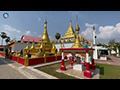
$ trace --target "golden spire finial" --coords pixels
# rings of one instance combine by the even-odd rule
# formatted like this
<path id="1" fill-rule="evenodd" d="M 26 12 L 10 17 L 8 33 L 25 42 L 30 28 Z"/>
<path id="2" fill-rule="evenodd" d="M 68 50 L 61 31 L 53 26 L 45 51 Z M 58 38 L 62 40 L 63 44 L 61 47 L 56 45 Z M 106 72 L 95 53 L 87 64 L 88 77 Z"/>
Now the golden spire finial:
<path id="1" fill-rule="evenodd" d="M 50 42 L 50 41 L 47 31 L 47 21 L 45 21 L 44 31 L 42 36 L 42 40 L 45 42 L 51 43 Z"/>
<path id="2" fill-rule="evenodd" d="M 72 19 L 70 17 L 70 26 L 72 26 Z"/>
<path id="3" fill-rule="evenodd" d="M 34 39 L 32 43 L 31 49 L 35 48 L 35 44 Z"/>
<path id="4" fill-rule="evenodd" d="M 28 39 L 27 45 L 25 49 L 29 49 L 29 41 Z"/>
<path id="5" fill-rule="evenodd" d="M 76 15 L 76 20 L 77 24 L 75 30 L 78 31 L 80 30 L 80 28 L 78 24 L 78 15 Z"/>
<path id="6" fill-rule="evenodd" d="M 74 45 L 73 44 L 72 48 L 83 48 L 82 44 L 80 43 L 79 32 L 80 28 L 78 24 L 78 20 L 77 23 L 75 30 L 76 28 L 76 37 Z M 78 19 L 78 16 L 75 17 Z"/>

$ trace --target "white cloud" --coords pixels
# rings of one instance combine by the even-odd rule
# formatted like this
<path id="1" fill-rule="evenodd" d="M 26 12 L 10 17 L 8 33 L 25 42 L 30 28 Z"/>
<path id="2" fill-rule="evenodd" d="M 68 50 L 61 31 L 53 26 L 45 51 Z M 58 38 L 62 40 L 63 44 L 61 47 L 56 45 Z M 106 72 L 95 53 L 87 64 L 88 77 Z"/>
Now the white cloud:
<path id="1" fill-rule="evenodd" d="M 29 31 L 25 31 L 25 35 L 30 35 L 31 33 L 31 31 L 27 30 Z"/>
<path id="2" fill-rule="evenodd" d="M 41 18 L 39 16 L 38 21 L 41 21 Z"/>
<path id="3" fill-rule="evenodd" d="M 10 32 L 14 32 L 21 33 L 21 31 L 14 28 L 8 25 L 3 25 L 4 30 L 6 30 Z"/>
<path id="4" fill-rule="evenodd" d="M 99 33 L 95 34 L 97 35 L 97 37 L 96 41 L 99 42 L 103 42 L 107 43 L 110 41 L 108 40 L 115 39 L 116 39 L 116 41 L 120 42 L 120 23 L 118 23 L 114 26 L 109 26 L 111 25 L 105 26 L 99 26 L 99 30 L 98 28 Z M 90 40 L 92 40 L 92 28 L 93 24 L 90 24 L 86 23 L 85 26 L 87 27 L 86 30 L 82 31 L 81 34 L 82 35 L 86 38 Z"/>
<path id="5" fill-rule="evenodd" d="M 87 28 L 87 29 L 81 32 L 81 35 L 87 39 L 92 40 L 92 28 Z"/>
<path id="6" fill-rule="evenodd" d="M 38 35 L 38 37 L 42 38 L 42 35 Z"/>
<path id="7" fill-rule="evenodd" d="M 97 24 L 93 24 L 85 23 L 85 26 L 88 28 L 92 28 L 93 26 L 97 27 L 98 25 Z"/>

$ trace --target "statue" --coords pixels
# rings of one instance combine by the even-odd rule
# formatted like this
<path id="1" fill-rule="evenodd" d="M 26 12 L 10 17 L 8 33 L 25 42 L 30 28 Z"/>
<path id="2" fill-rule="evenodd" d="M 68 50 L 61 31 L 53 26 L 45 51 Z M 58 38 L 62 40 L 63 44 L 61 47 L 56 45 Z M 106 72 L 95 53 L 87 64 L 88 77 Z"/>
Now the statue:
<path id="1" fill-rule="evenodd" d="M 84 43 L 84 48 L 88 48 L 88 41 L 86 39 Z"/>

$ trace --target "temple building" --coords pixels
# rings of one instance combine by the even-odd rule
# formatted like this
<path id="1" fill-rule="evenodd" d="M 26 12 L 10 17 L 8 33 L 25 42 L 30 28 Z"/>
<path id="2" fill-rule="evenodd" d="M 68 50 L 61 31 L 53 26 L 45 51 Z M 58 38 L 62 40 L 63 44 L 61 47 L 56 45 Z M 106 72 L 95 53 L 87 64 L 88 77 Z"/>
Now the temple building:
<path id="1" fill-rule="evenodd" d="M 76 38 L 78 38 L 79 40 L 81 45 L 83 45 L 84 44 L 84 42 L 86 40 L 88 41 L 88 44 L 89 46 L 93 43 L 91 41 L 83 37 L 82 35 L 79 35 L 78 31 L 75 32 L 72 25 L 72 20 L 70 20 L 70 24 L 68 30 L 66 32 L 64 36 L 62 36 L 58 41 L 55 41 L 55 45 L 58 50 L 61 48 L 64 47 L 64 48 L 69 48 L 72 47 L 74 45 L 75 41 Z M 76 28 L 80 28 L 77 23 L 77 25 Z M 78 34 L 76 35 L 76 34 Z M 79 36 L 79 38 L 78 37 Z M 77 35 L 78 35 L 78 36 Z M 62 45 L 61 45 L 62 44 Z"/>
<path id="2" fill-rule="evenodd" d="M 16 39 L 11 40 L 9 46 L 11 47 L 11 51 L 14 52 L 21 51 L 21 49 L 25 48 L 28 42 L 29 42 L 29 46 L 31 47 L 34 40 L 35 46 L 36 46 L 39 41 L 43 39 L 40 38 L 31 36 L 22 35 L 21 39 L 17 41 Z"/>

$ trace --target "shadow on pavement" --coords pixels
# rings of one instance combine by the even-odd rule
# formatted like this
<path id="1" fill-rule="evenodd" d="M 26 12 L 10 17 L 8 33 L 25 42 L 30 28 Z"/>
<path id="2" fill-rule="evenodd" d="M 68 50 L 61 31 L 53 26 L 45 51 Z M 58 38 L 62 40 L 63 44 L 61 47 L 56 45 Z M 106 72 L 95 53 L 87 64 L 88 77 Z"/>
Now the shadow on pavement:
<path id="1" fill-rule="evenodd" d="M 14 63 L 13 61 L 7 58 L 4 58 L 0 57 L 0 65 L 1 65 L 7 64 Z M 7 63 L 6 64 L 6 62 L 7 62 Z"/>

